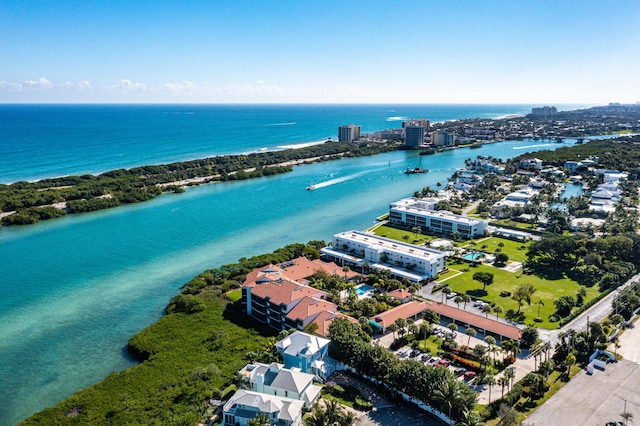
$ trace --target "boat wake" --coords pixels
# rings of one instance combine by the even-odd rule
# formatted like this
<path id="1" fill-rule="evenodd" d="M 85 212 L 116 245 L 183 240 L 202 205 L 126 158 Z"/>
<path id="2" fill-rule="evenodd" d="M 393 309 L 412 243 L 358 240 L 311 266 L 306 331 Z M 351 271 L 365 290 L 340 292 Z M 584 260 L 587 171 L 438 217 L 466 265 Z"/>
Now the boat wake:
<path id="1" fill-rule="evenodd" d="M 351 180 L 363 175 L 371 172 L 373 170 L 368 170 L 349 175 L 340 177 L 315 184 L 310 185 L 307 189 L 312 190 L 318 189 L 330 186 Z"/>
<path id="2" fill-rule="evenodd" d="M 512 149 L 515 150 L 520 150 L 534 148 L 545 147 L 550 146 L 554 146 L 554 144 L 552 143 L 546 143 L 544 144 L 540 144 L 524 146 L 513 147 Z"/>
<path id="3" fill-rule="evenodd" d="M 289 126 L 298 124 L 295 122 L 284 122 L 282 123 L 274 123 L 265 125 L 266 127 L 277 126 Z"/>

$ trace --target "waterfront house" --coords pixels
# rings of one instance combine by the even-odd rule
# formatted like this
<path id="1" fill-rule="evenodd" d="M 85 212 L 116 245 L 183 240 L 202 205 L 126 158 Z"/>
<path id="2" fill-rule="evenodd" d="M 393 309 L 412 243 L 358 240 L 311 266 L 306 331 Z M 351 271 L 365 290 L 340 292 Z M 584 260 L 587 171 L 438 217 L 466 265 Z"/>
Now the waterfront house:
<path id="1" fill-rule="evenodd" d="M 275 424 L 279 426 L 302 426 L 302 412 L 304 405 L 303 401 L 272 395 L 265 394 L 247 390 L 238 390 L 223 407 L 223 426 L 245 426 L 249 424 L 249 421 L 261 414 L 265 414 L 269 417 L 270 424 Z"/>
<path id="2" fill-rule="evenodd" d="M 316 375 L 324 379 L 333 372 L 326 369 L 333 361 L 328 357 L 328 347 L 330 340 L 299 331 L 296 331 L 275 344 L 277 352 L 282 355 L 285 368 L 299 369 L 300 371 Z"/>
<path id="3" fill-rule="evenodd" d="M 261 393 L 299 400 L 304 402 L 305 408 L 309 409 L 315 402 L 319 398 L 321 387 L 313 384 L 314 375 L 300 371 L 299 369 L 293 369 L 285 368 L 284 365 L 276 363 L 266 364 L 256 362 L 256 363 L 246 365 L 240 372 L 244 380 L 249 386 L 249 390 Z"/>

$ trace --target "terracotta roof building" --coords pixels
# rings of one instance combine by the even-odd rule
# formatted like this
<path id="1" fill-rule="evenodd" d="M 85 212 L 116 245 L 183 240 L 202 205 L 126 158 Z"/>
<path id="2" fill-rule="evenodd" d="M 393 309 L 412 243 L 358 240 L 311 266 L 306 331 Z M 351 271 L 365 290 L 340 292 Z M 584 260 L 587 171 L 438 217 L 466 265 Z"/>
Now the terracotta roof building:
<path id="1" fill-rule="evenodd" d="M 249 273 L 242 287 L 242 302 L 244 310 L 247 314 L 277 330 L 293 328 L 301 330 L 314 322 L 317 326 L 317 333 L 321 335 L 327 335 L 330 323 L 337 317 L 347 317 L 337 312 L 337 305 L 326 300 L 327 293 L 309 286 L 305 279 L 320 270 L 328 271 L 343 270 L 336 265 L 332 266 L 324 262 L 310 261 L 304 257 L 278 265 L 268 265 L 264 267 L 255 269 Z"/>
<path id="2" fill-rule="evenodd" d="M 427 305 L 426 308 L 439 314 L 442 320 L 448 321 L 463 325 L 466 327 L 471 326 L 486 335 L 492 335 L 499 341 L 506 339 L 521 340 L 521 331 L 519 328 L 479 315 L 444 304 L 433 302 Z"/>
<path id="3" fill-rule="evenodd" d="M 374 316 L 369 319 L 378 324 L 382 329 L 382 333 L 386 332 L 387 328 L 399 318 L 408 319 L 408 318 L 419 319 L 420 315 L 428 308 L 428 304 L 424 302 L 411 301 Z"/>

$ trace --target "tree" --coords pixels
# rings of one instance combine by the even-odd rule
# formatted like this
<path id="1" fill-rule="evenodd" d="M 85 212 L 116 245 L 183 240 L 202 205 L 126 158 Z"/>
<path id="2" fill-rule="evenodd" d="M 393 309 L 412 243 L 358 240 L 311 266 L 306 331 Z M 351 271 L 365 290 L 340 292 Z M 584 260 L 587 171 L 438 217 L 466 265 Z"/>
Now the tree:
<path id="1" fill-rule="evenodd" d="M 452 332 L 456 332 L 458 329 L 458 325 L 452 322 L 452 323 L 449 324 L 448 327 L 451 331 Z"/>
<path id="2" fill-rule="evenodd" d="M 489 352 L 492 353 L 494 361 L 495 363 L 495 355 L 497 351 L 496 348 L 496 339 L 492 336 L 486 336 L 484 340 L 488 347 Z"/>
<path id="3" fill-rule="evenodd" d="M 476 272 L 472 275 L 473 280 L 480 282 L 483 286 L 483 290 L 486 294 L 486 286 L 492 284 L 493 282 L 494 277 L 493 273 L 487 272 Z"/>
<path id="4" fill-rule="evenodd" d="M 255 417 L 249 420 L 247 423 L 248 426 L 271 426 L 271 421 L 267 413 L 260 413 Z"/>
<path id="5" fill-rule="evenodd" d="M 442 303 L 444 303 L 444 300 L 446 294 L 447 296 L 452 293 L 452 291 L 450 287 L 446 286 L 444 287 L 443 287 L 441 291 L 442 291 Z"/>
<path id="6" fill-rule="evenodd" d="M 424 312 L 423 316 L 423 320 L 430 324 L 438 324 L 440 321 L 440 315 L 435 312 L 429 309 L 428 309 Z"/>
<path id="7" fill-rule="evenodd" d="M 495 254 L 495 259 L 494 263 L 498 266 L 502 266 L 506 264 L 509 260 L 509 256 L 506 254 L 502 252 L 498 252 L 496 253 Z"/>
<path id="8" fill-rule="evenodd" d="M 393 337 L 394 343 L 396 340 L 396 331 L 398 331 L 398 325 L 394 322 L 387 327 L 387 330 L 393 333 Z"/>
<path id="9" fill-rule="evenodd" d="M 554 303 L 556 310 L 556 314 L 561 317 L 565 317 L 569 315 L 572 309 L 575 305 L 575 299 L 569 295 L 565 295 L 554 301 Z"/>
<path id="10" fill-rule="evenodd" d="M 456 296 L 454 299 L 454 301 L 457 305 L 458 309 L 459 308 L 459 304 L 463 302 L 463 297 L 461 296 Z"/>
<path id="11" fill-rule="evenodd" d="M 466 294 L 462 296 L 462 298 L 464 303 L 463 308 L 464 309 L 466 310 L 466 306 L 468 302 L 470 302 L 472 300 L 470 296 Z"/>
<path id="12" fill-rule="evenodd" d="M 465 333 L 469 336 L 468 338 L 468 342 L 467 346 L 469 346 L 471 337 L 475 337 L 477 333 L 477 332 L 474 328 L 470 327 L 467 327 Z"/>
<path id="13" fill-rule="evenodd" d="M 414 240 L 417 240 L 419 234 L 422 234 L 422 228 L 419 226 L 416 226 L 412 227 L 412 232 L 414 235 Z"/>
<path id="14" fill-rule="evenodd" d="M 521 345 L 528 349 L 538 340 L 539 336 L 538 329 L 532 326 L 528 325 L 522 330 Z"/>
<path id="15" fill-rule="evenodd" d="M 488 315 L 491 311 L 492 309 L 490 305 L 488 304 L 484 304 L 486 305 L 482 305 L 481 310 L 483 312 L 484 312 L 486 317 L 488 317 Z"/>
<path id="16" fill-rule="evenodd" d="M 498 384 L 501 386 L 501 398 L 504 398 L 504 388 L 509 386 L 510 382 L 511 379 L 505 375 L 499 377 L 497 383 Z"/>
<path id="17" fill-rule="evenodd" d="M 496 320 L 500 319 L 499 318 L 499 314 L 503 312 L 503 308 L 501 306 L 497 305 L 493 308 L 493 310 L 496 314 Z"/>
<path id="18" fill-rule="evenodd" d="M 310 416 L 305 421 L 305 426 L 323 426 L 327 425 L 346 426 L 350 426 L 354 424 L 356 419 L 353 413 L 347 411 L 335 400 L 322 401 L 324 402 L 324 408 L 322 407 L 320 402 L 316 402 Z"/>
<path id="19" fill-rule="evenodd" d="M 569 375 L 571 367 L 576 363 L 576 359 L 575 355 L 571 352 L 572 353 L 569 353 L 565 359 L 565 364 L 567 365 L 567 369 L 566 374 Z"/>
<path id="20" fill-rule="evenodd" d="M 423 340 L 426 340 L 428 336 L 430 336 L 433 332 L 433 330 L 432 325 L 425 321 L 420 324 L 419 329 L 420 334 L 423 336 Z"/>
<path id="21" fill-rule="evenodd" d="M 511 298 L 518 303 L 518 313 L 519 313 L 524 300 L 530 305 L 531 301 L 531 296 L 535 293 L 536 289 L 532 284 L 528 283 L 524 283 L 517 287 L 517 288 Z"/>
<path id="22" fill-rule="evenodd" d="M 498 415 L 501 419 L 498 425 L 503 426 L 515 426 L 518 422 L 518 412 L 512 407 L 507 404 L 502 403 L 500 406 L 498 411 Z"/>
<path id="23" fill-rule="evenodd" d="M 459 384 L 455 379 L 449 377 L 444 380 L 434 392 L 433 395 L 434 400 L 439 403 L 447 409 L 448 415 L 452 426 L 454 423 L 452 416 L 452 409 L 457 403 L 457 401 L 462 395 Z"/>

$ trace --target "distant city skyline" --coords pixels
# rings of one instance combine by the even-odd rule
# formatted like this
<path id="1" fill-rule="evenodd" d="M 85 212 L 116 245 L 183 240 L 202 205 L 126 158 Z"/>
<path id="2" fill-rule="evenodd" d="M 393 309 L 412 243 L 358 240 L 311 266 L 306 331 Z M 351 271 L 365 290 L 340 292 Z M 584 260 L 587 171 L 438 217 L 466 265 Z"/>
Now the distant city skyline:
<path id="1" fill-rule="evenodd" d="M 0 9 L 0 103 L 422 103 L 525 103 L 538 105 L 632 103 L 640 102 L 640 54 L 640 1 L 606 2 L 587 0 L 513 2 L 504 0 L 443 2 L 411 0 L 399 3 L 384 1 L 293 1 L 265 2 L 244 0 L 207 2 L 187 1 L 177 3 L 156 1 L 128 2 L 73 1 L 47 2 L 6 0 Z"/>

